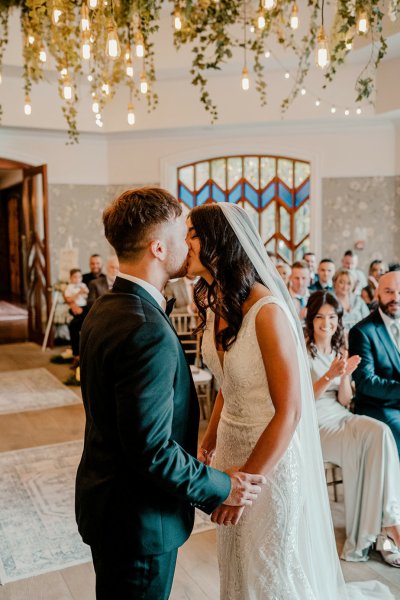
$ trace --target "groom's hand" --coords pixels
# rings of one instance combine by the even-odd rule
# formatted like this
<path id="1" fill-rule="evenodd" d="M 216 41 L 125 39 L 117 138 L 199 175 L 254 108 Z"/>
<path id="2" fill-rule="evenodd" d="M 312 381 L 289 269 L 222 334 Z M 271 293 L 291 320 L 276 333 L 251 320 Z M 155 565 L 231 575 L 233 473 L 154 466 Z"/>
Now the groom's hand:
<path id="1" fill-rule="evenodd" d="M 225 472 L 231 477 L 231 490 L 229 496 L 224 500 L 224 504 L 230 506 L 250 506 L 257 498 L 262 489 L 259 487 L 267 482 L 264 476 L 257 474 L 251 474 L 232 469 L 230 469 Z"/>
<path id="2" fill-rule="evenodd" d="M 211 521 L 219 525 L 236 525 L 240 519 L 244 511 L 244 507 L 233 507 L 223 504 L 214 510 L 211 516 Z"/>

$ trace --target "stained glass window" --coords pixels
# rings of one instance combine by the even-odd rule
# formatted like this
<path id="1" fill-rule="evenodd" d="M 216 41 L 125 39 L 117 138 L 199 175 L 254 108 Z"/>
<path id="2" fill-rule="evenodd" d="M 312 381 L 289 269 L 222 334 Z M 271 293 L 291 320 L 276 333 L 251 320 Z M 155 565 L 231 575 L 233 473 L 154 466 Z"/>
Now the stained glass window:
<path id="1" fill-rule="evenodd" d="M 267 250 L 274 252 L 284 261 L 291 263 L 302 258 L 304 252 L 310 249 L 310 182 L 311 168 L 310 163 L 287 157 L 250 155 L 242 156 L 217 157 L 178 167 L 178 196 L 183 205 L 185 213 L 193 207 L 212 202 L 228 202 L 240 204 L 252 219 L 262 238 Z"/>

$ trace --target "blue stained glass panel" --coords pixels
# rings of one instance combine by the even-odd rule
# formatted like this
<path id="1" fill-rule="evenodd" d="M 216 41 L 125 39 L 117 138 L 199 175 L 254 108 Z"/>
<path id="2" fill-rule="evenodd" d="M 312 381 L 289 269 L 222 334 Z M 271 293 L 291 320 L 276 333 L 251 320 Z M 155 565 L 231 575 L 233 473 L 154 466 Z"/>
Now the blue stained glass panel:
<path id="1" fill-rule="evenodd" d="M 286 188 L 280 181 L 278 184 L 278 196 L 290 207 L 292 207 L 292 195 L 291 191 Z"/>
<path id="2" fill-rule="evenodd" d="M 228 197 L 228 201 L 232 203 L 236 203 L 237 201 L 241 199 L 242 195 L 242 188 L 241 184 L 239 184 L 229 193 Z"/>
<path id="3" fill-rule="evenodd" d="M 258 193 L 247 183 L 245 183 L 244 188 L 244 195 L 247 200 L 256 208 L 258 208 Z"/>
<path id="4" fill-rule="evenodd" d="M 182 184 L 180 184 L 179 189 L 179 197 L 185 204 L 191 208 L 195 207 L 194 206 L 194 203 L 193 194 L 187 190 L 187 188 Z"/>
<path id="5" fill-rule="evenodd" d="M 212 198 L 217 202 L 225 202 L 226 200 L 225 195 L 220 189 L 217 185 L 213 184 L 212 187 Z"/>
<path id="6" fill-rule="evenodd" d="M 262 208 L 265 208 L 274 197 L 275 195 L 275 183 L 273 182 L 265 189 L 261 196 L 261 204 Z"/>
<path id="7" fill-rule="evenodd" d="M 209 184 L 206 184 L 200 191 L 197 195 L 197 205 L 200 205 L 204 203 L 209 199 L 210 193 L 210 188 Z"/>
<path id="8" fill-rule="evenodd" d="M 295 197 L 295 206 L 297 207 L 305 200 L 309 197 L 310 191 L 310 180 L 309 180 L 296 192 Z"/>

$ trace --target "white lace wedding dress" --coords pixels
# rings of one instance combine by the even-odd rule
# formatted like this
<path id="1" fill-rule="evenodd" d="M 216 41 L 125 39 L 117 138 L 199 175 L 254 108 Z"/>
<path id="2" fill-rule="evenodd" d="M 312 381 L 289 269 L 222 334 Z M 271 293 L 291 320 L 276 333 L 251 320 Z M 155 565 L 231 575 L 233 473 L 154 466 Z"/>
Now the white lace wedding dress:
<path id="1" fill-rule="evenodd" d="M 217 538 L 222 600 L 325 600 L 316 596 L 303 568 L 298 546 L 307 547 L 307 540 L 299 544 L 300 526 L 302 499 L 305 493 L 310 494 L 313 490 L 304 490 L 299 476 L 301 456 L 298 436 L 296 432 L 285 454 L 267 478 L 267 482 L 257 500 L 251 508 L 246 509 L 238 525 L 218 527 Z M 256 315 L 262 306 L 269 303 L 276 303 L 288 314 L 284 303 L 271 296 L 261 299 L 253 305 L 244 317 L 237 339 L 228 352 L 220 357 L 215 346 L 214 325 L 214 314 L 209 310 L 202 348 L 204 361 L 213 373 L 222 389 L 224 404 L 218 428 L 215 467 L 222 470 L 234 466 L 242 466 L 252 451 L 259 437 L 273 416 L 274 411 L 262 358 L 255 330 Z M 347 591 L 352 598 L 391 598 L 375 587 L 372 581 L 371 594 L 361 595 Z M 313 548 L 307 548 L 312 560 Z"/>

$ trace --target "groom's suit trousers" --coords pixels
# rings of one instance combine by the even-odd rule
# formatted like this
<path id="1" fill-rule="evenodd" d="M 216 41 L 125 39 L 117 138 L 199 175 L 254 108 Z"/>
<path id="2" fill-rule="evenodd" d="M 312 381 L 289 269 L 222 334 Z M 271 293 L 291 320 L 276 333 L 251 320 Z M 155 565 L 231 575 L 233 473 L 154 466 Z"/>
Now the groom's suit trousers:
<path id="1" fill-rule="evenodd" d="M 125 555 L 121 557 L 112 553 L 112 548 L 106 555 L 98 554 L 92 547 L 93 562 L 96 574 L 96 600 L 168 600 L 171 591 L 177 555 L 177 549 L 167 553 L 157 555 L 135 556 Z"/>

